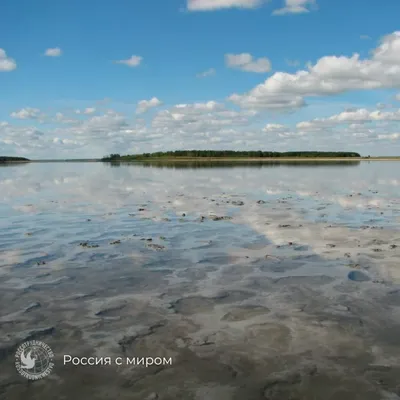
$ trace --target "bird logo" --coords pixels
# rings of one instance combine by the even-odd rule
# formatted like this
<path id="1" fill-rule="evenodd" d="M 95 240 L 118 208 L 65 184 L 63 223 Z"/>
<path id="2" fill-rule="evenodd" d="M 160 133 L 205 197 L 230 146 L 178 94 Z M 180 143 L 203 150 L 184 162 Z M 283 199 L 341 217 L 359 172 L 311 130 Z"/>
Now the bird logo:
<path id="1" fill-rule="evenodd" d="M 32 369 L 35 367 L 35 363 L 36 359 L 31 357 L 32 351 L 29 351 L 25 357 L 24 351 L 23 353 L 22 351 L 20 356 L 21 368 L 23 369 Z"/>
<path id="2" fill-rule="evenodd" d="M 50 374 L 54 366 L 54 353 L 48 345 L 40 341 L 33 340 L 21 344 L 18 348 L 15 354 L 15 366 L 19 374 L 29 380 L 36 380 L 44 378 Z"/>

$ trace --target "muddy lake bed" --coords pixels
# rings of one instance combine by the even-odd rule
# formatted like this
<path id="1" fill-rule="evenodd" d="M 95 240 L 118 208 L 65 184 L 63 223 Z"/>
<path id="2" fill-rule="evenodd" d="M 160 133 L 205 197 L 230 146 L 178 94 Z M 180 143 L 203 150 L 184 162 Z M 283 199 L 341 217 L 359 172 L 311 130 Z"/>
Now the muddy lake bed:
<path id="1" fill-rule="evenodd" d="M 241 400 L 357 400 L 400 399 L 400 180 L 397 161 L 361 162 L 308 165 L 267 164 L 226 166 L 218 165 L 114 165 L 99 163 L 40 163 L 0 166 L 0 399 L 24 399 Z M 48 377 L 32 382 L 19 375 L 15 367 L 15 352 L 20 344 L 30 340 L 44 341 L 54 352 L 54 368 Z M 106 358 L 171 358 L 171 365 L 64 365 L 64 356 Z"/>

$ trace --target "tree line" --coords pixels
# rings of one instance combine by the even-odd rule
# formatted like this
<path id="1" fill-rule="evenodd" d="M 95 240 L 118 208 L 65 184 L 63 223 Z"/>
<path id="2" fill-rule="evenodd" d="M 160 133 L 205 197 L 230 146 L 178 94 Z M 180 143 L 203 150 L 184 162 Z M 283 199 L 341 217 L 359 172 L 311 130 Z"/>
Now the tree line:
<path id="1" fill-rule="evenodd" d="M 145 153 L 134 155 L 129 155 L 111 154 L 102 158 L 101 161 L 125 161 L 149 159 L 178 158 L 290 158 L 294 157 L 301 158 L 360 158 L 361 154 L 354 152 L 331 152 L 309 151 L 274 152 L 266 151 L 244 151 L 222 150 L 179 150 L 175 151 L 158 152 L 150 153 Z"/>
<path id="2" fill-rule="evenodd" d="M 22 157 L 16 157 L 0 156 L 0 163 L 8 162 L 25 161 L 30 161 L 29 159 Z"/>

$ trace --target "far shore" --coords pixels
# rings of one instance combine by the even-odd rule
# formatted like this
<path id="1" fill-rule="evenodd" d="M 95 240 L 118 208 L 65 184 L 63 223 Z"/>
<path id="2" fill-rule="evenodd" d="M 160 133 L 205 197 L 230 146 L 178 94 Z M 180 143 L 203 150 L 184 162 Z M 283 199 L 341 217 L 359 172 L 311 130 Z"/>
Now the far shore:
<path id="1" fill-rule="evenodd" d="M 159 158 L 155 157 L 132 159 L 125 160 L 125 159 L 110 160 L 92 159 L 86 159 L 36 160 L 13 160 L 0 162 L 0 164 L 18 164 L 50 162 L 94 162 L 117 163 L 139 163 L 156 162 L 160 163 L 177 162 L 228 162 L 267 162 L 271 161 L 276 162 L 282 161 L 287 162 L 305 162 L 310 161 L 314 162 L 341 161 L 345 162 L 364 161 L 400 161 L 400 156 L 386 157 L 329 157 L 297 157 L 261 158 L 221 157 L 165 157 Z"/>
<path id="2" fill-rule="evenodd" d="M 340 158 L 326 157 L 300 157 L 258 158 L 244 158 L 236 157 L 238 158 L 212 157 L 209 158 L 205 157 L 188 157 L 154 158 L 148 157 L 150 158 L 131 159 L 125 160 L 124 159 L 108 161 L 101 161 L 108 163 L 148 163 L 189 162 L 230 162 L 234 163 L 247 162 L 263 163 L 274 162 L 334 162 L 341 161 L 345 162 L 374 161 L 400 161 L 400 157 L 344 157 Z"/>
<path id="3" fill-rule="evenodd" d="M 269 158 L 241 158 L 209 157 L 211 158 L 203 157 L 194 157 L 188 158 L 184 157 L 166 158 L 152 158 L 148 158 L 134 159 L 128 160 L 124 160 L 102 161 L 105 162 L 119 163 L 142 162 L 165 162 L 174 161 L 172 162 L 180 161 L 184 162 L 191 161 L 221 161 L 238 162 L 243 161 L 247 162 L 280 161 L 339 161 L 346 161 L 350 162 L 359 161 L 400 161 L 400 157 L 369 157 L 371 158 L 363 157 L 359 158 L 354 157 L 334 158 L 314 157 L 316 158 L 309 157 Z"/>

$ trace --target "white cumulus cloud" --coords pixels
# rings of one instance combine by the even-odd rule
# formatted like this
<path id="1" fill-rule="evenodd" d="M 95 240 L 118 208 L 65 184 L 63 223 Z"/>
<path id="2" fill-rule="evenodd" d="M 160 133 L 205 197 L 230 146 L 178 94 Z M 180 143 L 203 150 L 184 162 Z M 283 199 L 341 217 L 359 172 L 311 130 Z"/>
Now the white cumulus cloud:
<path id="1" fill-rule="evenodd" d="M 162 105 L 163 104 L 158 98 L 154 97 L 152 99 L 148 100 L 143 100 L 139 102 L 138 103 L 136 111 L 137 114 L 142 114 L 146 112 L 152 108 L 158 107 Z"/>
<path id="2" fill-rule="evenodd" d="M 226 108 L 224 104 L 213 101 L 204 103 L 178 104 L 169 109 L 158 112 L 152 122 L 152 128 L 164 133 L 169 132 L 174 135 L 176 134 L 185 135 L 193 135 L 197 137 L 209 137 L 213 133 L 239 126 L 248 126 L 256 113 L 252 111 L 236 111 Z"/>
<path id="3" fill-rule="evenodd" d="M 79 126 L 72 130 L 74 134 L 84 137 L 95 137 L 99 139 L 104 137 L 101 136 L 105 134 L 109 135 L 120 131 L 128 126 L 124 116 L 112 110 L 107 111 L 104 115 L 94 116 L 89 119 L 85 121 Z"/>
<path id="4" fill-rule="evenodd" d="M 0 72 L 8 72 L 12 71 L 16 69 L 17 65 L 14 59 L 8 57 L 5 50 L 0 48 Z"/>
<path id="5" fill-rule="evenodd" d="M 133 152 L 149 152 L 158 150 L 195 149 L 237 149 L 286 151 L 296 149 L 342 150 L 357 151 L 363 154 L 398 154 L 400 147 L 400 136 L 398 128 L 400 110 L 391 109 L 367 111 L 363 109 L 352 108 L 331 116 L 305 122 L 294 126 L 288 120 L 283 126 L 279 121 L 266 123 L 267 114 L 257 112 L 251 109 L 238 109 L 216 101 L 199 103 L 178 104 L 155 113 L 150 123 L 138 118 L 134 119 L 111 109 L 104 112 L 73 120 L 68 117 L 72 110 L 68 107 L 56 113 L 49 122 L 58 122 L 57 126 L 53 124 L 41 125 L 40 131 L 36 125 L 36 121 L 26 121 L 31 126 L 0 122 L 0 152 L 25 155 L 32 158 L 50 158 L 57 154 L 59 158 L 78 157 L 87 157 L 87 154 L 98 157 L 111 153 L 127 154 Z M 365 124 L 371 120 L 374 124 Z M 310 104 L 310 111 L 315 106 Z"/>
<path id="6" fill-rule="evenodd" d="M 378 110 L 370 111 L 366 109 L 357 109 L 355 110 L 345 111 L 341 113 L 333 115 L 327 118 L 319 118 L 309 121 L 300 122 L 295 126 L 299 129 L 310 130 L 321 128 L 330 127 L 342 124 L 361 124 L 369 122 L 384 121 L 400 121 L 400 109 L 393 111 L 384 111 Z"/>
<path id="7" fill-rule="evenodd" d="M 27 107 L 11 113 L 10 116 L 13 118 L 24 120 L 27 119 L 36 119 L 39 117 L 40 111 L 39 109 Z"/>
<path id="8" fill-rule="evenodd" d="M 227 67 L 237 69 L 248 72 L 261 73 L 268 73 L 271 69 L 271 63 L 268 58 L 263 58 L 255 59 L 251 54 L 247 53 L 243 53 L 239 54 L 225 54 L 225 62 Z"/>
<path id="9" fill-rule="evenodd" d="M 62 50 L 60 48 L 56 47 L 57 48 L 50 48 L 46 49 L 45 53 L 44 54 L 45 56 L 54 57 L 58 57 L 62 55 Z"/>
<path id="10" fill-rule="evenodd" d="M 295 108 L 305 105 L 305 98 L 313 96 L 324 96 L 340 94 L 352 90 L 367 90 L 389 88 L 400 88 L 400 31 L 383 37 L 379 46 L 373 50 L 370 58 L 362 59 L 357 53 L 350 57 L 344 56 L 326 56 L 319 59 L 314 65 L 310 64 L 307 70 L 300 70 L 293 74 L 282 72 L 275 73 L 264 82 L 245 94 L 234 94 L 230 96 L 229 100 L 243 107 L 250 108 Z"/>
<path id="11" fill-rule="evenodd" d="M 129 59 L 123 60 L 118 60 L 114 62 L 118 64 L 123 64 L 133 68 L 133 67 L 137 67 L 142 63 L 143 59 L 143 57 L 135 55 L 132 55 Z"/>

